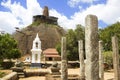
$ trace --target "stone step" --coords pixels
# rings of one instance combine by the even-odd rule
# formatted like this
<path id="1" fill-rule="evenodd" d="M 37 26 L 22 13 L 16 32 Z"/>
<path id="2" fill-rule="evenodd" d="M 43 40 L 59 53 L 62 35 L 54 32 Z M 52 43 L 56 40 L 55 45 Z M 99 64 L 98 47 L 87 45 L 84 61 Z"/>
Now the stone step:
<path id="1" fill-rule="evenodd" d="M 20 75 L 17 77 L 22 78 L 26 77 L 24 76 L 26 75 Z"/>
<path id="2" fill-rule="evenodd" d="M 22 72 L 20 73 L 16 73 L 19 75 L 24 75 L 24 73 Z"/>
<path id="3" fill-rule="evenodd" d="M 24 78 L 25 76 L 24 72 L 19 72 L 17 73 L 19 78 Z"/>

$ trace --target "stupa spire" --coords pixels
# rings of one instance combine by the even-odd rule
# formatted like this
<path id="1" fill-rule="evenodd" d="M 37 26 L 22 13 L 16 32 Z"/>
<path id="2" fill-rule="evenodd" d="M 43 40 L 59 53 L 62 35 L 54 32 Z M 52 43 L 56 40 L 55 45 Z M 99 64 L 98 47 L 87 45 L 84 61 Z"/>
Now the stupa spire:
<path id="1" fill-rule="evenodd" d="M 45 6 L 43 11 L 43 15 L 47 17 L 48 15 L 49 17 L 49 10 L 47 6 Z"/>

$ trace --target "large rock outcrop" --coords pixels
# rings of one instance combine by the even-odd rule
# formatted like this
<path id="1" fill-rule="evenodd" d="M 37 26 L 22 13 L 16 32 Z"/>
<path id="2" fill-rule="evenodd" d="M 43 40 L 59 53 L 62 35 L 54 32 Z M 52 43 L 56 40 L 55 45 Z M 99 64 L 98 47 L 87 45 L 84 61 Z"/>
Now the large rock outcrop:
<path id="1" fill-rule="evenodd" d="M 21 50 L 23 54 L 30 53 L 31 53 L 32 45 L 34 38 L 35 38 L 37 33 L 38 33 L 39 37 L 41 40 L 41 44 L 42 50 L 49 48 L 55 48 L 56 44 L 60 42 L 61 38 L 65 33 L 64 29 L 57 24 L 57 20 L 58 18 L 53 16 L 49 16 L 49 10 L 47 6 L 46 5 L 43 11 L 43 15 L 37 15 L 33 16 L 33 20 L 32 24 L 28 26 L 20 31 L 15 32 L 13 35 L 13 36 L 18 42 L 18 46 L 20 50 Z"/>
<path id="2" fill-rule="evenodd" d="M 41 41 L 41 44 L 42 50 L 49 48 L 55 48 L 56 44 L 60 42 L 61 38 L 65 33 L 65 32 L 63 28 L 58 26 L 59 25 L 54 25 L 42 23 L 40 25 L 36 26 L 29 26 L 23 29 L 19 32 L 15 32 L 13 35 L 14 37 L 18 42 L 18 46 L 22 52 L 26 54 L 27 53 L 31 53 L 30 50 L 32 49 L 32 45 L 33 41 L 36 36 L 37 32 Z"/>

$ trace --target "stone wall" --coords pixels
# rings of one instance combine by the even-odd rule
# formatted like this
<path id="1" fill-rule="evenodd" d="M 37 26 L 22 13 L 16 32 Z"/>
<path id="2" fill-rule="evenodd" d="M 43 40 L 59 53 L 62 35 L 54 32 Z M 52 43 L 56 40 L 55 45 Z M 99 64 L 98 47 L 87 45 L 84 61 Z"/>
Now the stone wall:
<path id="1" fill-rule="evenodd" d="M 17 72 L 13 72 L 5 76 L 1 79 L 0 80 L 18 80 L 18 77 Z"/>
<path id="2" fill-rule="evenodd" d="M 26 77 L 37 76 L 44 76 L 50 73 L 48 72 L 36 71 L 26 71 L 25 74 Z"/>
<path id="3" fill-rule="evenodd" d="M 44 23 L 53 24 L 57 25 L 58 23 L 57 22 L 58 18 L 57 17 L 49 16 L 40 15 L 36 15 L 34 16 L 33 17 L 33 24 L 35 22 Z"/>

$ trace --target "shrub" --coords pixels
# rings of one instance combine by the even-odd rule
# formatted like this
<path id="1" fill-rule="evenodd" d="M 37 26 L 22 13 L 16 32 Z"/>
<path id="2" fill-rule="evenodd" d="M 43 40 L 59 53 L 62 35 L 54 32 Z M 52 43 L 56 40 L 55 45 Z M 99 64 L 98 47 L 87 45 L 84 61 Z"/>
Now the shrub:
<path id="1" fill-rule="evenodd" d="M 68 68 L 76 68 L 80 67 L 80 66 L 79 62 L 69 61 L 68 64 Z"/>
<path id="2" fill-rule="evenodd" d="M 14 62 L 8 61 L 6 62 L 2 62 L 1 67 L 2 65 L 3 69 L 9 69 L 14 66 Z"/>
<path id="3" fill-rule="evenodd" d="M 5 72 L 0 72 L 0 78 L 1 78 L 6 75 Z"/>
<path id="4" fill-rule="evenodd" d="M 108 64 L 110 68 L 111 67 L 113 66 L 113 62 L 112 51 L 106 51 L 103 53 L 104 59 L 104 63 Z"/>

